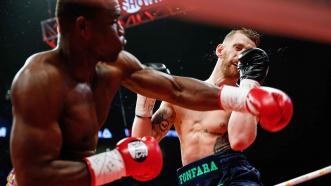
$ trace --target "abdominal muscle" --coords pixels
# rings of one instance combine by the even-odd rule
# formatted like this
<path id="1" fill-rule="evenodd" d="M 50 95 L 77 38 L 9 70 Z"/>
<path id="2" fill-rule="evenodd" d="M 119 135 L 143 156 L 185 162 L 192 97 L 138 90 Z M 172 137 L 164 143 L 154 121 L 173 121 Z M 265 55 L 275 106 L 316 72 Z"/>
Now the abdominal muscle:
<path id="1" fill-rule="evenodd" d="M 178 134 L 181 146 L 182 162 L 183 166 L 213 154 L 219 150 L 219 148 L 224 146 L 228 148 L 230 147 L 228 140 L 227 132 L 227 126 L 228 120 L 230 113 L 222 111 L 217 111 L 199 112 L 192 111 L 188 112 L 177 112 L 178 114 L 185 113 L 182 116 L 180 121 L 175 123 L 176 130 Z"/>

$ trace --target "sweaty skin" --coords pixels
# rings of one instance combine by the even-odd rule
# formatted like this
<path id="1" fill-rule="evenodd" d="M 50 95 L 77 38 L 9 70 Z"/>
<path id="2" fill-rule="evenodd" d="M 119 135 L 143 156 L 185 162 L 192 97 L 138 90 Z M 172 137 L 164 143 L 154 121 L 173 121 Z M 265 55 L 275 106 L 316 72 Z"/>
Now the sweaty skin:
<path id="1" fill-rule="evenodd" d="M 256 117 L 246 113 L 231 112 L 222 110 L 208 111 L 198 111 L 185 108 L 166 102 L 162 102 L 159 109 L 154 114 L 152 119 L 147 118 L 135 117 L 132 130 L 132 135 L 138 137 L 140 136 L 151 135 L 160 141 L 174 125 L 180 141 L 181 154 L 183 166 L 195 161 L 213 154 L 221 150 L 230 148 L 241 151 L 245 149 L 252 144 L 256 136 L 256 125 L 257 121 Z M 239 77 L 239 73 L 237 67 L 239 54 L 246 49 L 256 47 L 255 43 L 241 33 L 237 33 L 222 42 L 216 49 L 216 54 L 219 59 L 211 75 L 205 82 L 218 86 L 224 84 L 235 85 Z"/>
<path id="2" fill-rule="evenodd" d="M 212 154 L 224 148 L 229 148 L 229 142 L 226 135 L 227 127 L 227 123 L 230 116 L 230 112 L 222 111 L 206 111 L 204 112 L 191 110 L 165 103 L 164 102 L 162 106 L 159 110 L 153 117 L 152 122 L 153 131 L 155 131 L 154 135 L 160 140 L 160 137 L 166 134 L 173 124 L 179 137 L 181 150 L 182 160 L 183 165 L 187 164 Z"/>
<path id="3" fill-rule="evenodd" d="M 118 0 L 60 0 L 64 2 L 79 2 L 88 4 L 95 3 L 101 7 L 95 18 L 88 19 L 82 16 L 77 17 L 72 23 L 59 27 L 60 35 L 58 47 L 53 50 L 35 54 L 28 58 L 26 62 L 16 75 L 12 83 L 13 123 L 10 146 L 11 150 L 11 157 L 16 176 L 16 180 L 19 186 L 56 186 L 85 186 L 90 185 L 91 181 L 89 172 L 83 158 L 95 154 L 98 137 L 98 131 L 105 121 L 113 98 L 120 86 L 124 86 L 129 89 L 140 94 L 180 105 L 191 109 L 204 110 L 219 109 L 218 87 L 191 78 L 172 76 L 146 68 L 131 54 L 123 50 L 124 32 L 117 20 L 120 11 Z"/>

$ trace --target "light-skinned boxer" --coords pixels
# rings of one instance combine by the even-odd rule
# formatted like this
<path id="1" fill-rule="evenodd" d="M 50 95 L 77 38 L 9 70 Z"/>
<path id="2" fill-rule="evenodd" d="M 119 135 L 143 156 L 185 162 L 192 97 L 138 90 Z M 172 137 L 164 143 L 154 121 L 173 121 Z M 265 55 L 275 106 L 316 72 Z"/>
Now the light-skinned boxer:
<path id="1" fill-rule="evenodd" d="M 215 52 L 218 58 L 213 71 L 210 76 L 205 82 L 221 87 L 234 89 L 234 87 L 228 87 L 227 85 L 235 86 L 240 78 L 240 86 L 239 88 L 243 90 L 238 97 L 247 98 L 247 91 L 260 98 L 265 105 L 264 109 L 255 110 L 262 105 L 250 102 L 246 105 L 250 113 L 244 112 L 233 111 L 233 109 L 228 109 L 228 104 L 232 105 L 237 103 L 238 101 L 221 92 L 221 99 L 229 100 L 222 102 L 222 107 L 226 110 L 204 111 L 198 111 L 185 108 L 181 106 L 166 102 L 162 102 L 159 108 L 152 117 L 155 100 L 141 95 L 137 95 L 136 114 L 132 129 L 132 135 L 137 137 L 146 135 L 150 135 L 160 141 L 174 125 L 179 137 L 183 167 L 177 171 L 179 185 L 195 185 L 199 186 L 220 185 L 262 185 L 259 171 L 251 165 L 241 151 L 249 147 L 254 141 L 256 137 L 258 120 L 263 128 L 271 132 L 276 132 L 282 129 L 288 124 L 292 114 L 292 107 L 290 99 L 282 92 L 275 89 L 264 87 L 260 87 L 266 77 L 269 67 L 269 56 L 261 49 L 257 48 L 260 41 L 259 34 L 253 30 L 242 28 L 244 29 L 234 30 L 227 35 L 222 43 L 218 45 Z M 280 108 L 284 111 L 276 118 L 266 113 Z M 266 93 L 272 95 L 275 100 L 262 96 L 265 98 L 259 97 Z"/>

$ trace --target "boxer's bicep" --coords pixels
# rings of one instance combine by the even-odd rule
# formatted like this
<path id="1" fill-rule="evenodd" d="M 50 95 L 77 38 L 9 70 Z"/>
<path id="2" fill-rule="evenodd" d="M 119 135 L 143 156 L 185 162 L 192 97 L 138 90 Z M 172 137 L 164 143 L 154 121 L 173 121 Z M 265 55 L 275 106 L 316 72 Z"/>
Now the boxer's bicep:
<path id="1" fill-rule="evenodd" d="M 172 100 L 178 97 L 175 95 L 180 93 L 181 89 L 180 85 L 173 76 L 154 70 L 141 64 L 139 60 L 134 56 L 126 51 L 122 51 L 119 56 L 118 60 L 113 64 L 107 64 L 113 67 L 119 71 L 120 71 L 122 81 L 122 85 L 134 92 L 141 94 L 148 97 L 155 98 L 161 100 Z"/>
<path id="2" fill-rule="evenodd" d="M 31 72 L 27 71 L 19 75 L 15 80 L 12 87 L 13 121 L 13 126 L 11 140 L 11 144 L 14 167 L 23 170 L 34 170 L 46 168 L 47 163 L 59 156 L 61 145 L 62 147 L 62 137 L 60 128 L 57 119 L 59 115 L 59 102 L 57 92 L 55 87 L 44 72 Z M 20 170 L 16 172 L 20 175 Z"/>
<path id="3" fill-rule="evenodd" d="M 164 101 L 161 105 L 161 106 L 155 113 L 152 118 L 152 122 L 151 120 L 152 126 L 152 136 L 156 138 L 159 141 L 166 135 L 173 125 L 175 121 L 176 115 L 176 113 L 172 106 L 168 104 L 164 104 Z"/>

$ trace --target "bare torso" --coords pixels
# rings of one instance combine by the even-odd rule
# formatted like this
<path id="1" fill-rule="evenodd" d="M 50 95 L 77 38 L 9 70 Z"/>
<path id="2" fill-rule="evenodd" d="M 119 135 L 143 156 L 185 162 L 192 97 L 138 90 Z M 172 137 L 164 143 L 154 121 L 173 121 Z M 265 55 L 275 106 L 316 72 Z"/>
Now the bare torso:
<path id="1" fill-rule="evenodd" d="M 88 83 L 75 80 L 57 52 L 51 51 L 49 52 L 45 52 L 37 55 L 34 60 L 27 64 L 25 68 L 23 68 L 22 72 L 30 70 L 44 70 L 51 79 L 57 79 L 47 88 L 56 90 L 61 95 L 55 95 L 62 97 L 59 104 L 61 108 L 58 117 L 58 122 L 62 137 L 62 145 L 60 150 L 60 154 L 58 158 L 69 160 L 81 160 L 85 157 L 95 153 L 98 139 L 98 131 L 106 119 L 113 98 L 120 84 L 120 80 L 107 71 L 104 64 L 100 63 L 97 64 L 95 77 L 92 82 Z M 16 130 L 20 130 L 20 125 L 16 125 Z M 48 100 L 43 103 L 48 105 Z M 50 99 L 58 99 L 51 96 Z M 43 145 L 48 146 L 47 141 Z"/>
<path id="2" fill-rule="evenodd" d="M 111 102 L 118 88 L 120 83 L 119 79 L 110 75 L 109 72 L 105 72 L 104 65 L 99 62 L 96 69 L 96 75 L 94 79 L 90 84 L 82 82 L 78 82 L 72 79 L 66 74 L 67 80 L 63 82 L 66 84 L 63 112 L 60 118 L 60 123 L 63 135 L 63 146 L 61 155 L 65 160 L 66 158 L 73 159 L 79 159 L 94 154 L 97 145 L 98 131 L 105 121 L 107 117 Z"/>
<path id="3" fill-rule="evenodd" d="M 173 106 L 174 110 L 176 114 L 174 125 L 178 134 L 181 145 L 182 162 L 184 166 L 192 162 L 213 154 L 217 152 L 223 148 L 229 148 L 229 144 L 226 131 L 227 131 L 227 126 L 230 115 L 231 112 L 227 112 L 219 110 L 211 111 L 203 111 L 205 112 L 191 110 L 176 106 Z"/>

